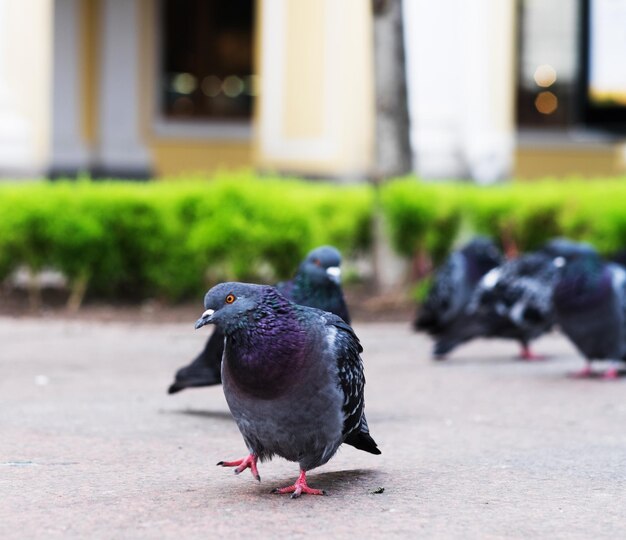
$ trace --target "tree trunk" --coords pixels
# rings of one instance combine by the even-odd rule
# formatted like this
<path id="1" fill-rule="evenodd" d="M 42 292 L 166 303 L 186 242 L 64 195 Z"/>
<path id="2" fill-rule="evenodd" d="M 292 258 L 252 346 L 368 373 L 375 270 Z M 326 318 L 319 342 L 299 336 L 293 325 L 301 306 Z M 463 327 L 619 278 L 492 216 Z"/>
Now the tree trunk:
<path id="1" fill-rule="evenodd" d="M 402 0 L 373 0 L 374 26 L 374 65 L 376 114 L 375 129 L 375 155 L 372 180 L 376 188 L 387 178 L 409 173 L 412 168 L 412 156 L 409 137 L 409 117 L 408 113 L 402 16 Z M 374 250 L 373 263 L 376 285 L 379 293 L 392 291 L 403 286 L 407 280 L 408 264 L 393 252 L 386 232 L 382 212 L 378 204 L 374 225 Z"/>
<path id="2" fill-rule="evenodd" d="M 374 57 L 375 79 L 376 113 L 375 175 L 378 180 L 408 173 L 412 168 L 411 150 L 409 136 L 409 116 L 408 112 L 402 15 L 402 0 L 373 0 L 374 20 Z"/>

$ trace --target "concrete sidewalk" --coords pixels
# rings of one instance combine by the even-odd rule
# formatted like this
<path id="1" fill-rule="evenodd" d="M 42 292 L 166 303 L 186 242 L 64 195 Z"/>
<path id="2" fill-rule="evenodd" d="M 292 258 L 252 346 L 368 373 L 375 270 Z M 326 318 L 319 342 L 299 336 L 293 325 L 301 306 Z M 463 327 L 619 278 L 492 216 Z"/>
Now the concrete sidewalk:
<path id="1" fill-rule="evenodd" d="M 570 380 L 565 374 L 581 367 L 583 362 L 563 338 L 552 335 L 537 342 L 536 351 L 552 356 L 548 361 L 528 364 L 512 359 L 518 348 L 512 342 L 478 341 L 459 350 L 444 364 L 429 361 L 429 340 L 410 331 L 408 324 L 358 324 L 354 326 L 365 347 L 367 412 L 371 431 L 384 454 L 376 457 L 345 446 L 329 464 L 309 474 L 310 485 L 328 490 L 328 497 L 303 496 L 300 500 L 269 494 L 270 489 L 290 483 L 297 477 L 297 465 L 279 459 L 260 465 L 261 485 L 247 471 L 237 478 L 228 470 L 214 466 L 219 460 L 242 457 L 246 451 L 219 387 L 165 395 L 174 370 L 198 353 L 208 332 L 194 332 L 190 324 L 137 324 L 0 318 L 0 538 L 264 538 L 269 537 L 398 538 L 559 538 L 624 537 L 626 501 L 626 382 Z"/>

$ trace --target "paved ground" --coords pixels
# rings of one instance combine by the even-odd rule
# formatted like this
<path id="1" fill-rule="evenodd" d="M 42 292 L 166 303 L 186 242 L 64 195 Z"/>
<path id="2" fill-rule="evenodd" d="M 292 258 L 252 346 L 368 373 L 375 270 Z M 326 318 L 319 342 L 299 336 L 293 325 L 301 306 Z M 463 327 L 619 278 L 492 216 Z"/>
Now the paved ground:
<path id="1" fill-rule="evenodd" d="M 241 457 L 245 449 L 218 387 L 167 396 L 165 390 L 176 367 L 196 354 L 207 333 L 193 332 L 191 324 L 141 324 L 0 318 L 0 538 L 215 538 L 316 537 L 343 538 L 415 537 L 448 538 L 560 538 L 623 537 L 626 497 L 626 382 L 568 380 L 565 374 L 583 365 L 571 347 L 558 335 L 539 340 L 536 350 L 552 355 L 548 362 L 527 364 L 511 359 L 516 347 L 506 342 L 476 342 L 460 350 L 445 364 L 428 360 L 429 342 L 402 324 L 363 323 L 355 325 L 366 350 L 367 410 L 371 429 L 384 454 L 375 457 L 346 447 L 330 463 L 310 475 L 310 484 L 326 489 L 330 496 L 292 499 L 267 493 L 294 480 L 298 466 L 281 460 L 261 465 L 262 484 L 257 484 L 247 472 L 238 477 L 214 464 L 221 459 Z"/>

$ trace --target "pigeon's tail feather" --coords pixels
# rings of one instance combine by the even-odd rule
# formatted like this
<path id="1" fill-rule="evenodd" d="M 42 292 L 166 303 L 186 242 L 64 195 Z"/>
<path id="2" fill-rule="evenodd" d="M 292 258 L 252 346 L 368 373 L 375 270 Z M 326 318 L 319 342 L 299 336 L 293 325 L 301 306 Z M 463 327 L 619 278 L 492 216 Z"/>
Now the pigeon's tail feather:
<path id="1" fill-rule="evenodd" d="M 178 392 L 187 388 L 202 387 L 221 384 L 221 360 L 223 352 L 223 346 L 224 336 L 222 332 L 216 329 L 207 341 L 205 347 L 197 357 L 188 365 L 181 368 L 176 372 L 175 379 L 168 389 L 168 394 L 173 394 Z"/>
<path id="2" fill-rule="evenodd" d="M 168 394 L 173 394 L 178 392 L 184 389 L 186 387 L 176 382 L 174 382 L 169 386 L 168 390 Z"/>
<path id="3" fill-rule="evenodd" d="M 203 370 L 197 370 L 193 373 L 187 373 L 186 376 L 176 376 L 175 380 L 168 389 L 168 394 L 174 394 L 187 388 L 191 388 L 211 386 L 221 384 L 221 377 L 219 373 L 209 369 L 205 369 Z"/>
<path id="4" fill-rule="evenodd" d="M 415 330 L 420 331 L 424 331 L 433 334 L 435 334 L 441 331 L 441 323 L 439 319 L 436 314 L 429 310 L 422 310 L 418 315 L 415 320 L 413 324 Z"/>
<path id="5" fill-rule="evenodd" d="M 376 443 L 369 433 L 362 431 L 355 431 L 348 435 L 344 442 L 349 445 L 361 450 L 377 455 L 382 454 L 378 447 Z"/>

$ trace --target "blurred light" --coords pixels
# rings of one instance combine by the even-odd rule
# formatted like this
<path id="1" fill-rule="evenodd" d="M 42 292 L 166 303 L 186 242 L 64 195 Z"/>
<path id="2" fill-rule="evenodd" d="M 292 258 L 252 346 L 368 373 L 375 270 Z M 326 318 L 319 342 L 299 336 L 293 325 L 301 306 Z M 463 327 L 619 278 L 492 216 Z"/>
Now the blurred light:
<path id="1" fill-rule="evenodd" d="M 220 78 L 214 75 L 210 75 L 205 77 L 202 81 L 201 87 L 204 94 L 208 97 L 214 98 L 218 96 L 221 92 L 222 82 Z"/>
<path id="2" fill-rule="evenodd" d="M 259 81 L 259 77 L 256 75 L 251 75 L 245 78 L 245 88 L 248 95 L 253 96 L 258 96 Z"/>
<path id="3" fill-rule="evenodd" d="M 558 99 L 555 94 L 549 91 L 545 91 L 538 94 L 535 100 L 535 106 L 538 112 L 547 115 L 554 113 L 558 107 Z"/>
<path id="4" fill-rule="evenodd" d="M 225 78 L 222 85 L 222 89 L 225 95 L 232 98 L 236 97 L 242 93 L 244 89 L 244 83 L 240 77 L 232 75 Z"/>
<path id="5" fill-rule="evenodd" d="M 178 73 L 173 79 L 172 84 L 172 88 L 176 93 L 185 94 L 189 94 L 193 92 L 197 87 L 197 81 L 195 76 L 189 73 Z"/>
<path id="6" fill-rule="evenodd" d="M 537 85 L 544 88 L 548 88 L 549 87 L 556 82 L 557 77 L 556 70 L 552 66 L 547 64 L 542 65 L 538 66 L 534 73 L 534 79 Z"/>

